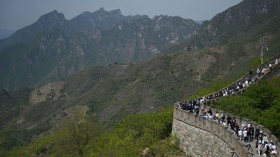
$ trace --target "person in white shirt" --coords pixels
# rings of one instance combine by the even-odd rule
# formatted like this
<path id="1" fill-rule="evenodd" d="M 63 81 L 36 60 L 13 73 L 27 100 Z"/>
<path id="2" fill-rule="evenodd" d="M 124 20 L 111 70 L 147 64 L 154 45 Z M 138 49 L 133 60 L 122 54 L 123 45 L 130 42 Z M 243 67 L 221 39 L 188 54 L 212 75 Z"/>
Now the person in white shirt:
<path id="1" fill-rule="evenodd" d="M 243 136 L 242 131 L 240 128 L 238 132 L 238 137 L 239 137 L 241 141 L 242 139 L 242 134 Z"/>
<path id="2" fill-rule="evenodd" d="M 261 143 L 262 142 L 259 142 L 258 147 L 258 156 L 262 155 L 263 151 L 263 147 Z"/>
<path id="3" fill-rule="evenodd" d="M 275 64 L 276 65 L 277 65 L 279 61 L 276 57 Z"/>
<path id="4" fill-rule="evenodd" d="M 243 131 L 244 142 L 248 141 L 247 140 L 247 130 L 245 128 Z"/>
<path id="5" fill-rule="evenodd" d="M 268 139 L 266 135 L 264 135 L 263 138 L 262 143 L 265 144 L 263 143 L 268 142 Z"/>
<path id="6" fill-rule="evenodd" d="M 271 144 L 271 154 L 272 154 L 276 155 L 277 153 L 276 146 L 272 141 Z"/>
<path id="7" fill-rule="evenodd" d="M 251 124 L 249 122 L 247 126 L 249 129 L 251 126 Z"/>

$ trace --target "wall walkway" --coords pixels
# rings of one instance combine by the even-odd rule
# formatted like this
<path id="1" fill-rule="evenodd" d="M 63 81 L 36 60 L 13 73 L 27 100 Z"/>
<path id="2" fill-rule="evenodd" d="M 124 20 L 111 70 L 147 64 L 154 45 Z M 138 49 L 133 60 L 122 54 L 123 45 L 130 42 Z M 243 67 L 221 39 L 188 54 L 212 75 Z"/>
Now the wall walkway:
<path id="1" fill-rule="evenodd" d="M 248 150 L 247 144 L 242 141 L 235 135 L 234 131 L 227 127 L 214 121 L 209 120 L 186 110 L 181 109 L 177 102 L 174 108 L 173 121 L 172 132 L 179 140 L 179 147 L 187 154 L 196 157 L 253 157 L 258 156 L 255 147 L 255 140 L 249 144 L 255 149 Z M 269 78 L 275 76 L 280 73 L 280 60 L 278 64 L 273 64 L 276 58 L 280 59 L 280 54 L 278 54 L 262 65 L 260 67 L 268 67 L 272 62 L 272 67 L 266 70 L 263 75 L 259 77 L 256 72 L 256 69 L 252 69 L 253 75 L 256 79 L 255 84 L 259 80 Z M 279 141 L 272 133 L 272 132 L 263 126 L 249 120 L 235 116 L 238 124 L 248 125 L 249 122 L 254 128 L 256 130 L 257 128 L 263 131 L 263 134 L 267 135 L 269 141 L 273 141 L 277 148 L 277 154 L 280 155 L 280 145 Z M 248 80 L 250 74 L 248 73 L 238 80 L 227 87 L 216 92 L 203 97 L 203 106 L 207 108 L 207 105 L 215 101 L 224 96 L 222 92 L 227 90 L 228 91 L 234 87 L 235 88 L 238 83 Z M 243 94 L 249 85 L 244 89 L 228 94 L 229 95 Z M 213 114 L 217 111 L 212 108 Z M 229 114 L 223 113 L 227 115 Z M 275 157 L 276 155 L 272 156 Z"/>

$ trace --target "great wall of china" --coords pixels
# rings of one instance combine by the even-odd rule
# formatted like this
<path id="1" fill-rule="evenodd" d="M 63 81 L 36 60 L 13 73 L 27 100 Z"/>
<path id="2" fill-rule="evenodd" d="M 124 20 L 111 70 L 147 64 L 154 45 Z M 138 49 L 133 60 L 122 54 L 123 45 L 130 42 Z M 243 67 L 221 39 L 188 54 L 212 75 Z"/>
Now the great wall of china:
<path id="1" fill-rule="evenodd" d="M 251 142 L 253 149 L 249 151 L 245 143 L 238 138 L 231 129 L 221 124 L 211 120 L 204 118 L 186 110 L 180 109 L 177 102 L 174 107 L 172 134 L 178 138 L 179 144 L 180 149 L 190 156 L 195 157 L 257 157 L 258 155 L 256 151 L 255 144 L 255 140 Z M 272 132 L 263 126 L 247 119 L 235 116 L 237 123 L 247 125 L 249 122 L 255 129 L 259 129 L 267 136 L 269 141 L 273 141 L 277 148 L 277 155 L 270 155 L 273 157 L 279 156 L 280 152 L 280 141 L 274 136 Z M 271 70 L 264 74 L 259 80 L 279 75 L 280 71 L 280 62 L 279 64 L 275 64 Z M 223 96 L 217 97 L 217 96 L 221 90 L 214 93 L 207 95 L 207 97 L 212 99 L 203 102 L 202 106 L 206 108 L 210 104 L 218 99 Z M 277 58 L 280 59 L 280 54 L 278 54 L 265 63 L 260 66 L 262 67 L 269 66 L 269 64 Z M 227 88 L 249 77 L 249 74 L 246 74 L 240 79 L 225 88 Z M 234 95 L 241 95 L 248 87 L 234 93 Z M 254 75 L 256 75 L 256 69 L 252 69 Z M 212 112 L 215 114 L 216 110 L 212 108 Z M 219 111 L 220 113 L 223 111 Z"/>

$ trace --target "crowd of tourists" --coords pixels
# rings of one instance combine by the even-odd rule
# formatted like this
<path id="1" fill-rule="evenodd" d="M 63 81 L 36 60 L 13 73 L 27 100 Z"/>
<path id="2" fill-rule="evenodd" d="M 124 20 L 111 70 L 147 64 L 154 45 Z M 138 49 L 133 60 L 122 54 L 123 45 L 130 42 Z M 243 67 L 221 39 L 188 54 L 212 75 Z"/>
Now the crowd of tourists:
<path id="1" fill-rule="evenodd" d="M 230 115 L 226 115 L 217 111 L 212 111 L 212 109 L 205 106 L 206 102 L 218 99 L 225 96 L 233 95 L 245 89 L 252 84 L 256 83 L 256 82 L 274 71 L 280 62 L 280 58 L 273 61 L 262 67 L 258 67 L 255 71 L 251 70 L 248 75 L 227 87 L 215 93 L 202 97 L 191 100 L 185 100 L 182 102 L 177 102 L 177 108 L 193 113 L 197 116 L 216 122 L 226 127 L 242 141 L 243 141 L 247 144 L 245 146 L 248 151 L 252 151 L 252 147 L 250 143 L 255 139 L 255 146 L 257 149 L 258 156 L 263 155 L 269 156 L 273 154 L 277 154 L 277 150 L 276 146 L 273 141 L 269 141 L 268 136 L 262 132 L 259 128 L 254 128 L 250 123 L 246 124 L 245 123 L 239 124 L 234 117 Z"/>

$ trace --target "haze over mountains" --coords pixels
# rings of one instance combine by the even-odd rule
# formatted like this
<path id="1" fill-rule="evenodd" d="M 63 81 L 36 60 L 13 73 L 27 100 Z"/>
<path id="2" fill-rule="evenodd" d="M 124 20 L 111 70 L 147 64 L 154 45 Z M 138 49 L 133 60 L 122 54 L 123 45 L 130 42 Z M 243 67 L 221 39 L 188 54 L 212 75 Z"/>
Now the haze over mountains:
<path id="1" fill-rule="evenodd" d="M 147 16 L 130 16 L 126 17 L 121 14 L 120 10 L 115 10 L 108 12 L 102 8 L 94 13 L 86 12 L 70 20 L 66 20 L 61 12 L 54 11 L 40 17 L 37 22 L 18 31 L 8 38 L 0 41 L 0 72 L 7 74 L 0 77 L 1 88 L 8 89 L 14 89 L 19 87 L 30 86 L 43 82 L 60 79 L 81 70 L 90 65 L 107 65 L 117 63 L 124 63 L 135 62 L 149 58 L 154 56 L 170 46 L 177 44 L 186 39 L 199 25 L 192 20 L 188 20 L 178 17 L 158 16 L 151 19 Z"/>
<path id="2" fill-rule="evenodd" d="M 14 33 L 16 31 L 5 29 L 1 29 L 0 27 L 0 39 L 3 39 L 8 37 Z"/>
<path id="3" fill-rule="evenodd" d="M 252 0 L 245 0 L 241 2 L 241 3 L 230 8 L 221 13 L 218 14 L 208 21 L 205 21 L 197 30 L 193 32 L 190 38 L 185 42 L 179 44 L 177 49 L 181 49 L 190 46 L 198 48 L 202 48 L 206 46 L 209 47 L 211 46 L 222 45 L 228 42 L 237 38 L 243 38 L 248 33 L 256 31 L 261 25 L 265 23 L 270 19 L 278 14 L 279 14 L 279 2 L 276 0 L 267 1 L 261 0 L 254 1 L 254 5 Z"/>
<path id="4" fill-rule="evenodd" d="M 239 4 L 217 15 L 212 19 L 200 25 L 193 21 L 178 17 L 158 16 L 152 19 L 145 16 L 131 16 L 125 17 L 121 15 L 120 10 L 108 11 L 101 9 L 93 13 L 86 12 L 70 20 L 65 20 L 63 14 L 54 11 L 41 17 L 37 22 L 18 31 L 7 39 L 0 41 L 0 73 L 5 75 L 0 76 L 1 89 L 0 96 L 1 118 L 0 127 L 12 130 L 13 131 L 4 135 L 8 138 L 14 138 L 12 133 L 26 131 L 27 136 L 23 135 L 19 138 L 29 138 L 35 134 L 39 134 L 53 127 L 67 114 L 69 109 L 79 106 L 108 125 L 113 124 L 127 114 L 154 112 L 194 93 L 200 88 L 204 87 L 213 81 L 221 79 L 237 79 L 251 68 L 259 64 L 259 52 L 262 45 L 267 44 L 271 50 L 265 53 L 266 59 L 280 52 L 280 30 L 279 26 L 280 0 L 245 0 Z M 36 87 L 40 83 L 47 82 L 53 80 L 57 81 Z M 12 91 L 13 89 L 29 85 L 29 88 L 23 88 Z"/>

